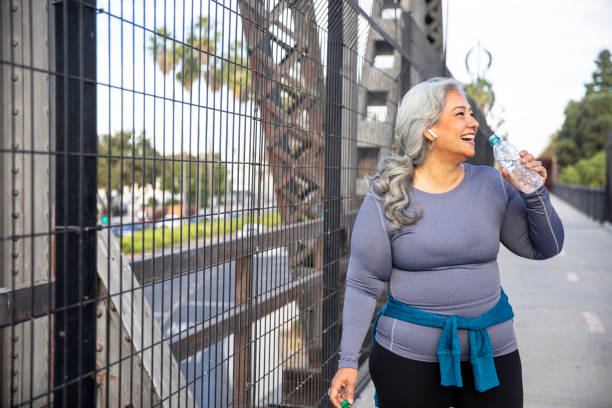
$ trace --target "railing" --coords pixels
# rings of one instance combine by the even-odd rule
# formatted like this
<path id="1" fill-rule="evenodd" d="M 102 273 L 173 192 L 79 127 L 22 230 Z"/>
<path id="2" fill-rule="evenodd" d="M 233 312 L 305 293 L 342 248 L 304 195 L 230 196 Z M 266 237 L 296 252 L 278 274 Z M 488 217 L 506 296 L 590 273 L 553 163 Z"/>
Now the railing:
<path id="1" fill-rule="evenodd" d="M 606 189 L 603 187 L 593 187 L 554 182 L 554 193 L 562 199 L 580 211 L 592 218 L 600 222 L 607 221 L 610 216 L 607 206 Z"/>

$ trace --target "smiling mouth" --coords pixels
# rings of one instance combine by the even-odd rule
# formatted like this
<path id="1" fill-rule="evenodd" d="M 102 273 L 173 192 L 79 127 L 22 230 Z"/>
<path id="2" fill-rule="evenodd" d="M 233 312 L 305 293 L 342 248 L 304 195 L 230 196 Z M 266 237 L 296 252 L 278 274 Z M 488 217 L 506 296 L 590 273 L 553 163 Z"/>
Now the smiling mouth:
<path id="1" fill-rule="evenodd" d="M 475 136 L 476 135 L 470 134 L 466 135 L 461 136 L 461 139 L 464 141 L 469 143 L 473 145 L 474 144 Z"/>

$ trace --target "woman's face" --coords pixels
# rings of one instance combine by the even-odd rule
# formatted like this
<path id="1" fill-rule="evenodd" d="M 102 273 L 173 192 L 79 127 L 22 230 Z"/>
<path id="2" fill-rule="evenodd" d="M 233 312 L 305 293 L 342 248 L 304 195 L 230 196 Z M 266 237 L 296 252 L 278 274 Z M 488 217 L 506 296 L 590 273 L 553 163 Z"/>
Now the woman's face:
<path id="1" fill-rule="evenodd" d="M 479 124 L 475 119 L 469 104 L 464 96 L 458 91 L 452 90 L 447 92 L 446 97 L 446 102 L 439 120 L 435 125 L 431 126 L 432 131 L 439 137 L 435 140 L 434 153 L 456 158 L 462 161 L 475 155 L 475 138 Z M 425 135 L 428 139 L 432 140 L 432 135 L 425 130 Z"/>

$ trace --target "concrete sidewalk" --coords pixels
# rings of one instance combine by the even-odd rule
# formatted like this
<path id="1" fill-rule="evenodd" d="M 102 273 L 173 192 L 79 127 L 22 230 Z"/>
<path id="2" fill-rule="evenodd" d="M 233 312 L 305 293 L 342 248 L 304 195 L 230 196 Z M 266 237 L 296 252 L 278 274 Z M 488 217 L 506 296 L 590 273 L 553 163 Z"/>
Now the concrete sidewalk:
<path id="1" fill-rule="evenodd" d="M 562 219 L 565 230 L 565 244 L 562 253 L 553 259 L 542 261 L 534 261 L 518 257 L 502 247 L 498 259 L 500 267 L 502 284 L 515 311 L 515 328 L 522 360 L 525 403 L 525 408 L 612 408 L 612 229 L 609 225 L 603 226 L 583 215 L 553 195 L 553 205 Z M 357 408 L 373 407 L 374 386 L 370 383 L 353 406 Z"/>

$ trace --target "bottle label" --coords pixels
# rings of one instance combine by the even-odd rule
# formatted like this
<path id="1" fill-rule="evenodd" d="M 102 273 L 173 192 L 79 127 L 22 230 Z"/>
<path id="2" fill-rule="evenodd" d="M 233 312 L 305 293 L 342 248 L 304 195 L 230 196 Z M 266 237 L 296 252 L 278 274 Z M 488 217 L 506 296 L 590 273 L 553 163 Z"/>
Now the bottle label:
<path id="1" fill-rule="evenodd" d="M 496 134 L 492 134 L 488 139 L 491 146 L 493 146 L 498 142 L 502 140 Z"/>

